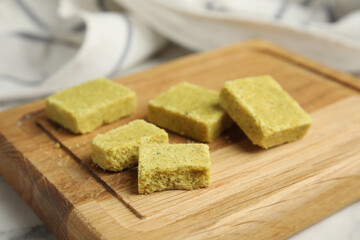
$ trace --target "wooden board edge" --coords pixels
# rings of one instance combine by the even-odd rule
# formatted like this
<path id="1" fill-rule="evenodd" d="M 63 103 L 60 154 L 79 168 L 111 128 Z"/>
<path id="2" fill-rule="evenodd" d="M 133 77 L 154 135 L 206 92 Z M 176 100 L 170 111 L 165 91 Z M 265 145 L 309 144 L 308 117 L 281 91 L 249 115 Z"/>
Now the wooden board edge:
<path id="1" fill-rule="evenodd" d="M 120 82 L 127 81 L 136 77 L 142 77 L 150 73 L 155 73 L 161 71 L 165 68 L 173 67 L 191 59 L 197 59 L 209 54 L 215 54 L 220 51 L 233 51 L 235 47 L 238 51 L 247 48 L 252 48 L 252 49 L 274 55 L 290 61 L 296 64 L 304 67 L 308 70 L 316 73 L 360 92 L 360 79 L 354 76 L 331 68 L 315 61 L 292 52 L 267 41 L 255 39 L 234 44 L 220 48 L 199 53 L 194 53 L 187 56 L 172 60 L 168 62 L 152 68 L 137 73 L 131 74 L 114 79 Z M 15 121 L 6 123 L 0 122 L 0 130 L 5 127 L 15 123 L 22 117 L 24 116 L 24 111 L 31 106 L 32 109 L 36 108 L 38 110 L 44 108 L 44 104 L 45 98 L 28 103 L 0 112 L 0 118 L 9 114 L 15 114 L 13 120 Z"/>
<path id="2" fill-rule="evenodd" d="M 49 181 L 46 177 L 41 175 L 31 163 L 29 160 L 24 157 L 18 149 L 16 145 L 11 144 L 8 140 L 13 139 L 15 135 L 2 134 L 2 130 L 17 123 L 24 115 L 29 106 L 34 109 L 40 110 L 43 109 L 43 104 L 44 100 L 38 100 L 38 101 L 26 104 L 10 110 L 0 113 L 0 118 L 6 114 L 14 114 L 14 118 L 11 118 L 12 122 L 0 123 L 0 161 L 12 162 L 9 166 L 13 164 L 11 172 L 9 169 L 0 169 L 0 173 L 20 195 L 24 200 L 34 211 L 39 217 L 46 224 L 49 229 L 58 229 L 62 227 L 49 225 L 48 221 L 43 220 L 49 218 L 46 214 L 50 213 L 49 208 L 45 210 L 40 209 L 41 204 L 32 202 L 31 196 L 31 192 L 25 192 L 27 191 L 25 187 L 28 184 L 25 179 L 29 179 L 38 185 L 41 185 L 40 178 L 46 185 Z M 351 88 L 359 90 L 358 85 L 358 79 L 349 75 L 328 68 L 324 66 L 319 69 L 321 75 L 325 76 L 332 75 L 336 76 L 334 80 Z M 261 41 L 252 42 L 242 44 L 241 48 L 247 46 L 255 48 L 261 51 L 273 51 L 273 49 L 277 47 L 267 42 Z M 317 68 L 314 64 L 312 67 L 310 63 L 317 64 L 307 59 L 293 54 L 292 57 L 294 61 L 303 64 L 309 68 Z M 53 232 L 59 238 L 65 238 L 69 237 L 65 231 Z M 280 55 L 287 56 L 287 51 L 280 48 L 277 50 Z M 5 156 L 8 149 L 12 149 L 14 156 Z M 59 191 L 52 194 L 62 195 L 63 199 L 68 205 L 66 197 Z M 19 168 L 19 164 L 23 164 L 26 163 L 26 169 Z M 20 172 L 15 176 L 7 173 Z M 66 214 L 65 216 L 57 216 L 58 219 L 66 218 Z M 82 217 L 75 213 L 76 217 Z M 35 175 L 37 179 L 32 179 Z M 90 229 L 90 226 L 85 226 Z M 172 62 L 168 64 L 173 64 Z"/>
<path id="3" fill-rule="evenodd" d="M 4 178 L 34 212 L 46 226 L 48 229 L 52 229 L 55 236 L 61 239 L 67 237 L 66 229 L 58 225 L 60 218 L 65 220 L 68 211 L 67 208 L 72 209 L 73 207 L 71 203 L 58 191 L 50 193 L 42 190 L 47 189 L 47 184 L 51 184 L 46 177 L 42 175 L 30 161 L 10 142 L 0 132 L 0 160 L 1 166 L 7 166 L 7 168 L 0 168 L 0 173 Z M 34 196 L 34 191 L 41 192 L 43 197 L 41 199 L 45 202 L 41 202 L 34 201 L 33 194 Z M 54 203 L 46 202 L 50 199 L 44 196 L 49 195 L 49 194 L 56 195 L 60 202 Z M 54 209 L 48 208 L 53 204 L 55 204 L 61 208 L 59 212 L 51 211 Z M 56 214 L 50 217 L 55 220 L 56 225 L 52 225 L 50 220 L 48 222 L 49 214 Z M 12 174 L 16 172 L 18 174 Z"/>
<path id="4" fill-rule="evenodd" d="M 197 52 L 168 62 L 140 72 L 117 78 L 114 81 L 123 82 L 131 81 L 134 78 L 145 78 L 149 74 L 155 74 L 169 68 L 176 68 L 176 66 L 188 61 L 195 61 L 202 58 L 205 55 L 216 55 L 219 51 L 232 52 L 236 49 L 240 51 L 246 49 L 250 49 L 283 59 L 293 63 L 294 65 L 298 65 L 308 70 L 347 87 L 360 92 L 360 79 L 352 75 L 331 68 L 325 65 L 300 55 L 302 53 L 296 53 L 274 44 L 268 41 L 262 40 L 255 39 L 246 41 L 211 50 L 202 52 L 201 53 Z"/>
<path id="5" fill-rule="evenodd" d="M 296 53 L 284 48 L 278 46 L 267 41 L 261 40 L 255 40 L 248 42 L 249 46 L 253 48 L 258 49 L 263 52 L 270 53 L 268 54 L 274 55 L 275 52 L 278 57 L 288 60 L 286 61 L 292 62 L 297 65 L 300 65 L 310 71 L 316 73 L 341 84 L 345 86 L 353 89 L 360 92 L 360 79 L 350 74 L 339 71 L 325 65 L 314 60 L 305 57 L 300 54 L 302 53 Z"/>

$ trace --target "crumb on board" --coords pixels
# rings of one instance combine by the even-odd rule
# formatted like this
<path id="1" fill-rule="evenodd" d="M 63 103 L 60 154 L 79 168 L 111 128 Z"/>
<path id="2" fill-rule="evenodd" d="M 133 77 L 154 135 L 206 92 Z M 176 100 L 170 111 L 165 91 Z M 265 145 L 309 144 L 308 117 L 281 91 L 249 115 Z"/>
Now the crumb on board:
<path id="1" fill-rule="evenodd" d="M 64 167 L 68 165 L 69 161 L 71 158 L 72 157 L 66 156 L 62 157 L 60 157 L 56 160 L 56 164 L 61 167 Z"/>
<path id="2" fill-rule="evenodd" d="M 227 143 L 231 144 L 232 142 L 232 141 L 229 135 L 225 135 L 224 137 Z"/>
<path id="3" fill-rule="evenodd" d="M 57 141 L 54 145 L 54 148 L 60 148 L 60 145 Z"/>

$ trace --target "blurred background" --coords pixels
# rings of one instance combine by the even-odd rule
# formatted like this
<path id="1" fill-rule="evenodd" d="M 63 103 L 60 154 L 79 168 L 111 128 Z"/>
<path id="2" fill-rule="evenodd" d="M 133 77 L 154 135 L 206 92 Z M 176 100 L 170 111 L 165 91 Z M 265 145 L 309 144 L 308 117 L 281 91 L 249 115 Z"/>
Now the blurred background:
<path id="1" fill-rule="evenodd" d="M 153 0 L 0 0 L 0 110 L 31 100 L 49 95 L 55 91 L 102 76 L 112 78 L 138 71 L 193 52 L 202 51 L 255 38 L 267 40 L 337 69 L 355 74 L 360 73 L 360 0 L 354 0 L 181 0 L 175 1 Z"/>
<path id="2" fill-rule="evenodd" d="M 336 69 L 356 75 L 360 75 L 360 0 L 180 0 L 174 1 L 156 0 L 0 0 L 0 111 L 30 101 L 44 97 L 58 90 L 100 77 L 116 78 L 127 74 L 134 73 L 185 55 L 251 39 L 264 39 Z M 0 177 L 0 239 L 52 239 L 53 237 L 8 185 Z M 329 221 L 319 228 L 335 239 L 342 239 L 335 233 L 340 223 Z M 340 228 L 346 228 L 347 219 Z M 360 218 L 358 211 L 354 216 Z"/>

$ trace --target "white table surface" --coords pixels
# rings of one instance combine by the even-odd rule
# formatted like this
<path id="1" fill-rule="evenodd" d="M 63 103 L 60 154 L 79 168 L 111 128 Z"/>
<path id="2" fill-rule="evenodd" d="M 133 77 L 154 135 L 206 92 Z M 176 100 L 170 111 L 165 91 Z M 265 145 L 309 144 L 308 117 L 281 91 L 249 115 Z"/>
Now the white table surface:
<path id="1" fill-rule="evenodd" d="M 19 196 L 0 175 L 0 240 L 50 240 L 55 238 L 52 234 L 43 224 Z M 288 239 L 292 240 L 360 240 L 360 200 L 337 212 L 293 236 Z M 163 51 L 139 66 L 125 71 L 123 75 L 139 71 L 189 53 L 187 50 L 171 45 Z M 13 106 L 23 103 L 24 102 L 9 102 L 0 104 L 0 111 Z"/>

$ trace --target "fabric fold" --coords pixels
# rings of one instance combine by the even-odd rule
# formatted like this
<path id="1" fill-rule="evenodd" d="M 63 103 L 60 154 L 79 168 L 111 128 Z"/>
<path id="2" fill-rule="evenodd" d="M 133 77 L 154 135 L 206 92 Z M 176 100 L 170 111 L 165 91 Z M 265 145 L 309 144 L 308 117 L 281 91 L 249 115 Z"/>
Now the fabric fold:
<path id="1" fill-rule="evenodd" d="M 201 51 L 256 38 L 264 39 L 337 69 L 350 72 L 360 72 L 360 2 L 355 0 L 288 0 L 180 0 L 173 2 L 162 0 L 44 0 L 2 0 L 0 4 L 0 102 L 45 96 L 58 90 L 100 77 L 115 77 L 121 75 L 124 70 L 137 65 L 162 48 L 169 40 L 194 51 Z"/>

